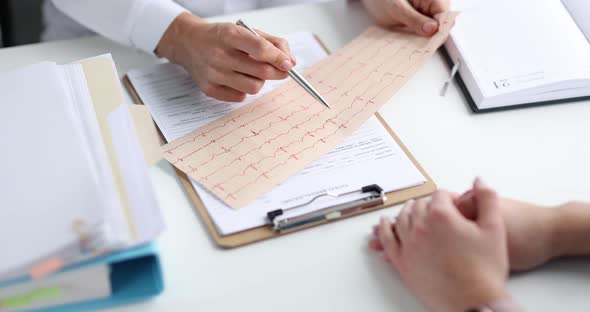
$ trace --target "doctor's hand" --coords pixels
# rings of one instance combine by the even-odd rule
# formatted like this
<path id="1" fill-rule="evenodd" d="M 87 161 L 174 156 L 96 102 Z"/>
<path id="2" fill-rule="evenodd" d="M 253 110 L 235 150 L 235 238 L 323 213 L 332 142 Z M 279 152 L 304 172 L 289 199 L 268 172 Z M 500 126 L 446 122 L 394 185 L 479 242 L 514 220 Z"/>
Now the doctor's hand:
<path id="1" fill-rule="evenodd" d="M 196 16 L 184 12 L 176 18 L 164 34 L 157 47 L 156 53 L 185 68 L 196 83 L 206 95 L 223 101 L 238 102 L 243 101 L 247 94 L 255 94 L 259 92 L 266 80 L 272 80 L 283 79 L 287 77 L 287 73 L 295 64 L 295 60 L 290 51 L 286 40 L 257 31 L 262 37 L 257 36 L 241 26 L 229 23 L 208 23 Z"/>
<path id="2" fill-rule="evenodd" d="M 495 192 L 478 181 L 474 192 L 477 192 L 476 202 L 477 216 L 473 221 L 462 216 L 453 202 L 453 195 L 444 191 L 436 191 L 430 200 L 424 199 L 407 202 L 393 224 L 385 217 L 375 229 L 376 238 L 369 243 L 370 248 L 384 252 L 384 256 L 399 272 L 403 281 L 432 311 L 464 311 L 485 304 L 489 304 L 504 300 L 508 297 L 505 287 L 508 270 L 508 263 L 505 230 L 501 212 L 499 208 L 499 199 Z"/>
<path id="3" fill-rule="evenodd" d="M 448 11 L 451 0 L 362 0 L 369 14 L 382 26 L 389 27 L 402 27 L 410 31 L 423 36 L 430 36 L 437 32 L 438 28 L 438 22 L 433 18 L 436 14 Z"/>

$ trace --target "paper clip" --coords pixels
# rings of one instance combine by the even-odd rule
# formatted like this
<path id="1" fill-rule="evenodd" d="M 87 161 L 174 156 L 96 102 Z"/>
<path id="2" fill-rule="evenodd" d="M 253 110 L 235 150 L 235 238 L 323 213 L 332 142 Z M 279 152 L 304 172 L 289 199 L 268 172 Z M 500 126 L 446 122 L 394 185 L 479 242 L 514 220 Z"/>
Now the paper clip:
<path id="1" fill-rule="evenodd" d="M 81 253 L 88 253 L 90 250 L 90 235 L 89 235 L 87 227 L 84 221 L 80 220 L 77 220 L 73 222 L 72 227 L 73 231 L 75 232 L 78 237 L 78 242 Z"/>
<path id="2" fill-rule="evenodd" d="M 78 237 L 79 252 L 83 255 L 91 253 L 94 257 L 105 252 L 104 244 L 108 237 L 110 232 L 108 227 L 103 223 L 99 223 L 93 226 L 88 226 L 83 220 L 77 220 L 72 223 L 72 228 Z"/>

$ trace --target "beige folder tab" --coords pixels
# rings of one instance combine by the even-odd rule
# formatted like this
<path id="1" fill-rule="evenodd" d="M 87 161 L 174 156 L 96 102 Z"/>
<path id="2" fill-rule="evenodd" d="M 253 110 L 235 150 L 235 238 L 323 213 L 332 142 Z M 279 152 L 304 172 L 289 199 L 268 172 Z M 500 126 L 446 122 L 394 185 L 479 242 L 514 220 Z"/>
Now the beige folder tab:
<path id="1" fill-rule="evenodd" d="M 132 238 L 137 239 L 136 228 L 134 223 L 128 195 L 123 179 L 119 162 L 117 158 L 112 138 L 115 134 L 110 131 L 107 119 L 110 113 L 124 103 L 121 85 L 113 60 L 107 56 L 101 56 L 79 61 L 83 68 L 94 107 L 112 172 L 116 185 Z M 129 107 L 147 164 L 152 165 L 161 159 L 161 150 L 158 133 L 147 108 L 142 105 L 129 105 Z"/>

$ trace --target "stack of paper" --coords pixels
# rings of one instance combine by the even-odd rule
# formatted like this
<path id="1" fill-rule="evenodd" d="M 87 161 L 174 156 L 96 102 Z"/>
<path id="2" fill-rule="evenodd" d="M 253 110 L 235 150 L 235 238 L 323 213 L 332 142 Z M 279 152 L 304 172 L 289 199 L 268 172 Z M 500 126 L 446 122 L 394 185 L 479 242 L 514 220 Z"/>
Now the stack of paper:
<path id="1" fill-rule="evenodd" d="M 103 117 L 105 98 L 117 99 L 120 94 L 100 94 L 90 91 L 84 67 L 93 68 L 95 61 L 81 64 L 58 65 L 46 62 L 0 74 L 0 138 L 3 143 L 3 151 L 0 155 L 0 171 L 2 175 L 0 193 L 3 207 L 0 211 L 0 247 L 2 254 L 0 261 L 0 282 L 29 276 L 36 279 L 67 266 L 110 252 L 127 248 L 153 240 L 163 230 L 163 223 L 148 174 L 148 169 L 130 106 L 119 102 Z M 118 85 L 118 78 L 115 71 L 111 71 L 111 81 Z M 100 58 L 112 64 L 109 55 Z"/>

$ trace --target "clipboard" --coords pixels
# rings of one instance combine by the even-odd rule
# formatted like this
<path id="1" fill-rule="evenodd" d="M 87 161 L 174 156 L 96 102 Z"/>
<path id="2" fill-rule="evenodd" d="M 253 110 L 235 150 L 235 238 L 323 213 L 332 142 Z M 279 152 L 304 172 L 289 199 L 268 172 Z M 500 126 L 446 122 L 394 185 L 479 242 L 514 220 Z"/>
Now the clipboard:
<path id="1" fill-rule="evenodd" d="M 393 206 L 411 199 L 427 196 L 434 192 L 437 188 L 435 183 L 409 151 L 385 121 L 379 113 L 374 114 L 380 122 L 395 141 L 424 177 L 426 182 L 420 185 L 393 192 L 386 193 L 382 204 L 368 208 L 356 211 L 341 217 L 331 218 L 300 229 L 283 233 L 274 230 L 272 225 L 267 225 L 258 227 L 227 235 L 220 234 L 206 208 L 193 187 L 187 175 L 181 171 L 175 168 L 177 174 L 190 199 L 194 203 L 194 208 L 207 228 L 212 238 L 218 246 L 228 249 L 238 247 L 265 240 L 297 232 L 312 227 L 329 223 L 385 208 Z M 123 77 L 123 83 L 133 99 L 138 104 L 144 105 L 139 95 L 136 91 L 127 75 Z M 321 46 L 329 53 L 329 51 L 320 39 L 316 36 L 314 36 Z M 164 137 L 158 128 L 160 140 L 163 144 L 166 143 Z"/>

